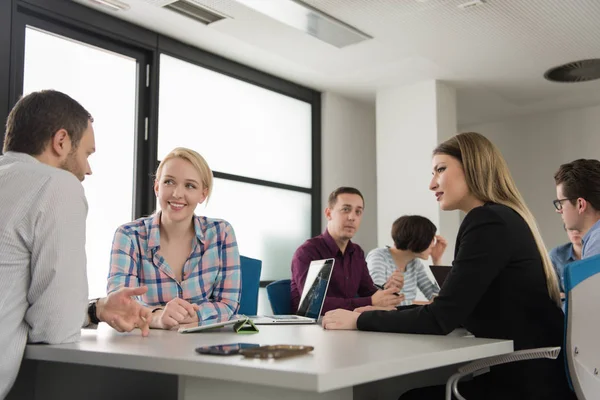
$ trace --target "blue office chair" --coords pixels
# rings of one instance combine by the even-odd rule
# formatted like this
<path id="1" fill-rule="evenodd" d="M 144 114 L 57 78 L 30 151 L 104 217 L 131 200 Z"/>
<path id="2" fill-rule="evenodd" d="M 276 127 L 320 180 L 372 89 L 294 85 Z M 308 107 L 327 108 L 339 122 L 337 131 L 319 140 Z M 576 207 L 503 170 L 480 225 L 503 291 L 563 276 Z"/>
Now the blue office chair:
<path id="1" fill-rule="evenodd" d="M 284 279 L 270 283 L 266 288 L 268 297 L 272 310 L 275 315 L 287 315 L 291 314 L 291 293 L 290 289 L 291 279 Z"/>
<path id="2" fill-rule="evenodd" d="M 600 333 L 600 324 L 597 318 L 591 317 L 600 315 L 600 255 L 570 263 L 564 269 L 564 279 L 566 295 L 565 342 L 564 348 L 567 367 L 567 377 L 579 400 L 593 400 L 600 399 L 600 347 L 597 343 L 597 339 Z M 556 359 L 560 352 L 561 347 L 533 349 L 518 351 L 505 355 L 491 357 L 473 362 L 459 368 L 457 373 L 450 377 L 446 385 L 446 399 L 450 400 L 453 392 L 458 400 L 465 400 L 457 390 L 457 384 L 462 377 L 483 371 L 492 366 L 517 361 L 539 358 L 547 358 Z"/>
<path id="3" fill-rule="evenodd" d="M 258 295 L 262 265 L 262 261 L 244 256 L 240 256 L 241 266 L 241 283 L 242 289 L 239 309 L 237 314 L 252 315 L 256 315 L 258 306 Z"/>

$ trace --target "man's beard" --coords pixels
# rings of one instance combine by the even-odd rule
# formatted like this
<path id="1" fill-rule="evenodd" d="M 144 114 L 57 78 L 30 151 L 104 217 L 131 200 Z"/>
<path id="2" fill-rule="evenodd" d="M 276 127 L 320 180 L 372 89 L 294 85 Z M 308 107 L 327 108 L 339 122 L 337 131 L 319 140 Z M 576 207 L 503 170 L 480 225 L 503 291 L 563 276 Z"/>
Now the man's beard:
<path id="1" fill-rule="evenodd" d="M 77 164 L 76 157 L 76 149 L 70 152 L 64 162 L 60 166 L 61 169 L 68 171 L 75 175 L 80 181 L 83 181 L 85 176 L 80 170 Z"/>

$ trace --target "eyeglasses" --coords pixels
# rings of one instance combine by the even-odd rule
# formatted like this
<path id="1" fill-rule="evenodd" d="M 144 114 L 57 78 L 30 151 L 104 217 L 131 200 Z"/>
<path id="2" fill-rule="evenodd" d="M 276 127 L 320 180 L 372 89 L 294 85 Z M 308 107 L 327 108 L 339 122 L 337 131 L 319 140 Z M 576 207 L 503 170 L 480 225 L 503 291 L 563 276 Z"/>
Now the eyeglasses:
<path id="1" fill-rule="evenodd" d="M 565 198 L 563 199 L 559 199 L 553 200 L 554 208 L 555 206 L 556 210 L 562 210 L 563 206 L 562 205 L 563 202 L 568 200 L 572 200 L 572 198 Z"/>

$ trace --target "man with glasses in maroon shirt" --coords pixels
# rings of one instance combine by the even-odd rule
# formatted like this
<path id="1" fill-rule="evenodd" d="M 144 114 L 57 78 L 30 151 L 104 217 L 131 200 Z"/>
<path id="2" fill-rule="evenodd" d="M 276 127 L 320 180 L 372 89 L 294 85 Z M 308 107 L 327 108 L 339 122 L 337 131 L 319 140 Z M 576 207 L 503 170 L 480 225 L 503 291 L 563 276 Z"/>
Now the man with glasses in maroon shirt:
<path id="1" fill-rule="evenodd" d="M 395 307 L 401 303 L 403 296 L 396 293 L 401 289 L 402 283 L 401 276 L 395 274 L 385 283 L 383 290 L 376 287 L 371 278 L 367 266 L 364 253 L 360 246 L 350 241 L 359 229 L 364 209 L 364 198 L 358 189 L 347 187 L 340 187 L 331 193 L 328 200 L 328 206 L 325 210 L 325 215 L 328 221 L 326 230 L 322 234 L 308 240 L 296 250 L 292 260 L 291 301 L 292 312 L 297 312 L 301 295 L 311 261 L 330 258 L 334 258 L 335 262 L 326 297 L 321 313 L 340 308 L 351 310 L 365 306 Z"/>

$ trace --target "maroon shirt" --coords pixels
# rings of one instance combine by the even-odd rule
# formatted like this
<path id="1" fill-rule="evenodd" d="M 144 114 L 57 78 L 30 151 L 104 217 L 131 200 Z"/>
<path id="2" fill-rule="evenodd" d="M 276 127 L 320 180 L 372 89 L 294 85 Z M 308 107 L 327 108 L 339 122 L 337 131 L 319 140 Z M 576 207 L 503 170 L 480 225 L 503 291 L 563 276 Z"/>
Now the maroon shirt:
<path id="1" fill-rule="evenodd" d="M 370 276 L 363 251 L 359 245 L 349 242 L 343 255 L 335 241 L 326 229 L 324 233 L 308 240 L 296 250 L 292 260 L 291 299 L 291 305 L 293 314 L 297 311 L 308 270 L 311 261 L 331 258 L 335 259 L 333 270 L 322 311 L 322 314 L 330 310 L 339 308 L 352 310 L 358 307 L 372 305 L 371 297 L 377 290 Z"/>

